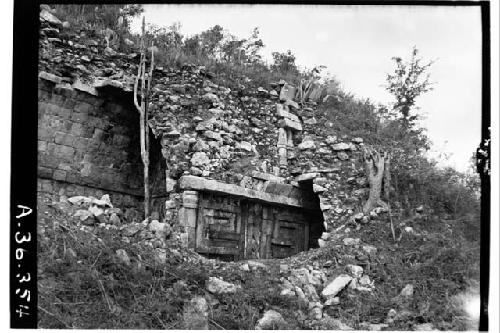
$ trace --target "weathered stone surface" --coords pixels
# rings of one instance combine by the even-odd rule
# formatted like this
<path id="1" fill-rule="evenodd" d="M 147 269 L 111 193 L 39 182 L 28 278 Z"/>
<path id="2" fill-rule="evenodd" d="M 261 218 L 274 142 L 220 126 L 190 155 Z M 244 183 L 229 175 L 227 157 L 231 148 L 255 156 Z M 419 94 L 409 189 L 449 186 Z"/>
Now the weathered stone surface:
<path id="1" fill-rule="evenodd" d="M 336 151 L 349 150 L 351 149 L 351 146 L 349 144 L 342 142 L 341 143 L 333 144 L 331 148 Z"/>
<path id="2" fill-rule="evenodd" d="M 325 300 L 324 306 L 329 306 L 336 305 L 340 304 L 340 298 L 338 297 L 330 297 L 332 298 L 328 298 L 326 302 Z"/>
<path id="3" fill-rule="evenodd" d="M 295 178 L 295 181 L 299 182 L 311 180 L 319 176 L 319 173 L 305 173 L 300 175 Z"/>
<path id="4" fill-rule="evenodd" d="M 363 268 L 360 266 L 350 264 L 346 266 L 347 273 L 348 272 L 352 277 L 356 278 L 360 278 L 363 274 Z"/>
<path id="5" fill-rule="evenodd" d="M 299 110 L 300 108 L 299 104 L 296 102 L 290 99 L 287 99 L 284 103 L 284 105 L 291 107 L 296 110 Z"/>
<path id="6" fill-rule="evenodd" d="M 285 128 L 289 128 L 298 131 L 302 131 L 302 126 L 300 122 L 294 121 L 290 119 L 286 118 L 283 118 L 279 120 L 278 124 L 279 126 Z"/>
<path id="7" fill-rule="evenodd" d="M 326 298 L 334 297 L 342 290 L 351 282 L 353 278 L 350 276 L 346 274 L 342 274 L 337 277 L 325 287 L 321 293 L 321 295 L 325 297 Z"/>
<path id="8" fill-rule="evenodd" d="M 300 150 L 315 149 L 316 147 L 315 142 L 311 139 L 304 139 L 301 144 L 298 145 L 298 147 Z"/>
<path id="9" fill-rule="evenodd" d="M 38 77 L 45 80 L 50 81 L 57 84 L 61 83 L 62 80 L 61 77 L 59 77 L 53 74 L 42 71 L 42 72 L 39 73 Z"/>
<path id="10" fill-rule="evenodd" d="M 119 262 L 120 262 L 128 266 L 131 262 L 129 257 L 127 253 L 124 249 L 120 249 L 116 250 L 116 256 Z"/>
<path id="11" fill-rule="evenodd" d="M 236 144 L 235 148 L 241 150 L 248 152 L 254 152 L 255 150 L 255 146 L 250 143 L 246 141 L 241 141 Z"/>
<path id="12" fill-rule="evenodd" d="M 291 197 L 270 193 L 257 191 L 232 184 L 228 184 L 193 176 L 183 176 L 180 180 L 180 189 L 188 189 L 200 191 L 208 191 L 223 194 L 227 194 L 250 199 L 262 202 L 272 203 L 298 207 L 311 208 L 315 207 L 312 203 L 300 198 Z M 274 184 L 276 186 L 282 184 Z M 268 189 L 272 189 L 269 186 Z"/>
<path id="13" fill-rule="evenodd" d="M 208 291 L 214 294 L 225 294 L 234 293 L 241 287 L 231 283 L 225 281 L 216 277 L 210 277 L 206 284 L 206 287 Z"/>
<path id="14" fill-rule="evenodd" d="M 72 85 L 72 87 L 73 89 L 88 93 L 89 94 L 94 96 L 98 96 L 98 94 L 97 90 L 93 87 L 89 85 L 83 83 L 79 80 L 76 80 Z"/>
<path id="15" fill-rule="evenodd" d="M 40 19 L 43 21 L 47 22 L 52 25 L 58 26 L 62 26 L 62 22 L 50 12 L 44 9 L 40 13 Z"/>
<path id="16" fill-rule="evenodd" d="M 209 158 L 205 152 L 195 152 L 192 157 L 191 159 L 191 163 L 193 166 L 202 167 L 210 163 L 210 159 Z"/>
<path id="17" fill-rule="evenodd" d="M 281 89 L 280 93 L 279 98 L 281 101 L 292 100 L 295 98 L 295 95 L 297 91 L 297 88 L 289 84 L 285 84 Z"/>
<path id="18" fill-rule="evenodd" d="M 408 284 L 401 290 L 400 295 L 403 297 L 407 298 L 413 296 L 414 290 L 414 288 L 412 284 Z"/>
<path id="19" fill-rule="evenodd" d="M 259 319 L 255 328 L 257 330 L 267 330 L 282 329 L 286 328 L 287 325 L 285 321 L 280 313 L 274 310 L 267 310 L 261 319 Z"/>
<path id="20" fill-rule="evenodd" d="M 276 104 L 277 115 L 280 117 L 286 118 L 294 122 L 300 123 L 299 117 L 295 115 L 286 110 L 284 105 L 282 104 Z"/>

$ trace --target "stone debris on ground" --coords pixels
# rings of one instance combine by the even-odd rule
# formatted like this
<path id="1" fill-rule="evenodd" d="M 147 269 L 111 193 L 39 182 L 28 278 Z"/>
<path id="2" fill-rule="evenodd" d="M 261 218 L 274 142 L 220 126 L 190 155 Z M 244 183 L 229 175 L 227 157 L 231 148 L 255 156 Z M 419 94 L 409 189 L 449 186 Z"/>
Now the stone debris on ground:
<path id="1" fill-rule="evenodd" d="M 210 277 L 206 284 L 206 287 L 208 291 L 214 294 L 229 294 L 234 293 L 239 289 L 242 287 L 228 282 L 216 277 Z"/>
<path id="2" fill-rule="evenodd" d="M 257 330 L 273 330 L 282 329 L 286 328 L 287 324 L 286 322 L 280 313 L 274 310 L 267 310 L 260 319 L 259 319 L 255 328 Z"/>

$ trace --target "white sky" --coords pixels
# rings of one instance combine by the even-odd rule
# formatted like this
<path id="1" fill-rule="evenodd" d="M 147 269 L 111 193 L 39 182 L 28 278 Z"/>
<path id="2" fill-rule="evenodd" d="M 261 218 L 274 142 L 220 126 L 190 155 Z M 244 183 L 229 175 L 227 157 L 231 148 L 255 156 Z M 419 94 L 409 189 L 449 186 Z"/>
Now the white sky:
<path id="1" fill-rule="evenodd" d="M 438 59 L 431 69 L 431 78 L 436 84 L 433 91 L 427 93 L 416 101 L 427 118 L 422 121 L 436 150 L 453 153 L 448 164 L 464 171 L 468 164 L 468 160 L 480 141 L 481 111 L 481 24 L 479 7 L 397 6 L 255 5 L 145 5 L 146 22 L 166 26 L 179 21 L 182 25 L 181 32 L 185 35 L 193 35 L 218 24 L 239 37 L 248 37 L 255 26 L 259 27 L 262 40 L 266 46 L 262 54 L 268 60 L 272 51 L 284 52 L 289 49 L 296 55 L 298 65 L 311 68 L 317 65 L 326 65 L 329 71 L 339 79 L 345 89 L 359 97 L 386 104 L 393 100 L 382 86 L 387 73 L 393 69 L 392 56 L 409 57 L 412 46 L 416 45 L 425 60 Z M 140 18 L 133 23 L 133 28 L 137 30 Z"/>

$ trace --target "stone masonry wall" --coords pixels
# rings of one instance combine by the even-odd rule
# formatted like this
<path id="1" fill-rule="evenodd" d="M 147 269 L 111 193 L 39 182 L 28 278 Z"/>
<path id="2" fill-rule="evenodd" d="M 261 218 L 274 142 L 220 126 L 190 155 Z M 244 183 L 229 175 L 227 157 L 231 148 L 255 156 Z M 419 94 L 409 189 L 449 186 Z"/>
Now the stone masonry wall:
<path id="1" fill-rule="evenodd" d="M 38 178 L 52 182 L 41 182 L 45 191 L 62 194 L 61 189 L 77 187 L 87 188 L 86 192 L 102 192 L 110 194 L 113 202 L 129 205 L 135 205 L 142 194 L 142 164 L 140 158 L 138 116 L 135 110 L 121 104 L 111 96 L 97 96 L 74 89 L 69 84 L 61 83 L 56 84 L 44 79 L 39 79 L 38 134 Z"/>

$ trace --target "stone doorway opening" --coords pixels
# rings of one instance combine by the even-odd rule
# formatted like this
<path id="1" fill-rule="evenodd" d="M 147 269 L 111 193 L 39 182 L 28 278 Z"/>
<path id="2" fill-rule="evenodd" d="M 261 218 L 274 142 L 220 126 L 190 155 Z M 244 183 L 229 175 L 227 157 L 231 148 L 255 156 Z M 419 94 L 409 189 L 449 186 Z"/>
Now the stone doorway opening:
<path id="1" fill-rule="evenodd" d="M 312 181 L 295 186 L 287 184 L 270 183 L 259 191 L 231 184 L 227 184 L 192 176 L 181 177 L 180 185 L 185 199 L 180 214 L 180 221 L 187 229 L 188 246 L 208 257 L 216 257 L 223 260 L 261 259 L 285 258 L 318 246 L 318 240 L 324 230 L 323 217 L 319 204 L 319 199 L 312 189 Z"/>

